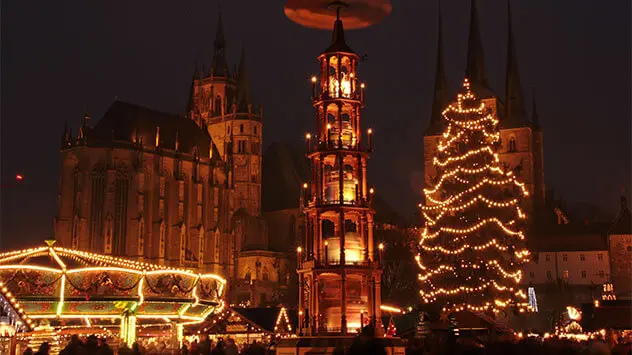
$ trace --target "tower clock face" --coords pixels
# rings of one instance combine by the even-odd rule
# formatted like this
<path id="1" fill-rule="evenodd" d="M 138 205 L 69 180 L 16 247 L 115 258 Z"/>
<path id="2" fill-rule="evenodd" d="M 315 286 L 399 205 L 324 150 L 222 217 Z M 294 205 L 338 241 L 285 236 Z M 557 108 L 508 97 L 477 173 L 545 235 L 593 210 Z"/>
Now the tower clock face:
<path id="1" fill-rule="evenodd" d="M 235 162 L 237 166 L 245 166 L 247 162 L 246 159 L 246 157 L 242 155 L 239 155 L 235 157 Z"/>

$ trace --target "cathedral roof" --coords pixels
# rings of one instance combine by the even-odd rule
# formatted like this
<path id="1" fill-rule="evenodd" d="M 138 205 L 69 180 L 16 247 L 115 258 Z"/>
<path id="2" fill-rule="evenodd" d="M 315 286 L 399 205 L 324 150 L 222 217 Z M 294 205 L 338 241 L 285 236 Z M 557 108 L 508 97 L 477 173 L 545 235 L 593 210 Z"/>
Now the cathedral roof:
<path id="1" fill-rule="evenodd" d="M 177 144 L 180 152 L 193 154 L 196 148 L 200 157 L 209 157 L 209 148 L 212 143 L 211 138 L 207 132 L 199 127 L 194 121 L 177 115 L 158 111 L 132 104 L 119 101 L 115 101 L 110 107 L 94 128 L 90 130 L 88 137 L 88 145 L 96 144 L 111 143 L 118 141 L 133 142 L 140 138 L 145 145 L 154 145 L 158 133 L 160 146 L 167 149 L 175 149 Z M 219 158 L 219 153 L 213 143 L 213 155 Z"/>

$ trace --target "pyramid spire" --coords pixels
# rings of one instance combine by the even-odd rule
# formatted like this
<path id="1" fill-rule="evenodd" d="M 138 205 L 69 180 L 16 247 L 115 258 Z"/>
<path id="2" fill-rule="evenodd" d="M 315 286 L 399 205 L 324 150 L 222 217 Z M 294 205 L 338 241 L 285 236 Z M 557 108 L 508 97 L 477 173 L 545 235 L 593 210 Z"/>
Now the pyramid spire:
<path id="1" fill-rule="evenodd" d="M 479 97 L 483 98 L 495 96 L 488 85 L 485 71 L 483 47 L 481 38 L 476 4 L 476 0 L 471 0 L 470 23 L 466 71 L 466 76 L 469 80 L 473 90 Z"/>
<path id="2" fill-rule="evenodd" d="M 251 98 L 250 84 L 247 73 L 246 62 L 245 45 L 242 44 L 242 49 L 237 76 L 237 108 L 238 112 L 249 112 L 249 107 L 252 103 Z"/>
<path id="3" fill-rule="evenodd" d="M 330 52 L 339 52 L 354 53 L 352 49 L 347 45 L 345 40 L 343 24 L 339 17 L 341 8 L 337 8 L 337 18 L 335 22 L 334 21 L 334 26 L 332 34 L 332 41 L 330 46 L 324 51 L 325 53 Z"/>
<path id="4" fill-rule="evenodd" d="M 197 60 L 194 67 L 194 71 L 190 89 L 189 97 L 185 114 L 185 117 L 191 118 L 192 116 L 192 112 L 194 108 L 194 96 L 195 82 L 198 78 L 198 65 Z"/>
<path id="5" fill-rule="evenodd" d="M 224 35 L 222 16 L 221 10 L 218 13 L 218 25 L 216 33 L 216 37 L 214 43 L 214 51 L 212 65 L 212 69 L 215 76 L 222 77 L 230 77 L 230 73 L 226 58 L 226 43 Z"/>
<path id="6" fill-rule="evenodd" d="M 443 46 L 442 33 L 442 26 L 441 9 L 439 3 L 438 18 L 438 32 L 437 55 L 434 89 L 434 95 L 431 114 L 430 125 L 425 134 L 439 134 L 442 127 L 442 112 L 447 105 L 446 98 L 447 87 L 445 75 Z"/>
<path id="7" fill-rule="evenodd" d="M 64 128 L 62 136 L 61 143 L 62 148 L 65 148 L 71 145 L 71 132 L 69 131 L 67 119 L 64 123 Z"/>
<path id="8" fill-rule="evenodd" d="M 539 124 L 539 120 L 537 111 L 536 102 L 536 92 L 534 87 L 533 92 L 532 112 L 532 118 L 531 122 L 534 128 L 540 128 Z"/>
<path id="9" fill-rule="evenodd" d="M 521 85 L 516 52 L 512 27 L 512 21 L 510 1 L 508 1 L 507 10 L 508 8 L 508 34 L 507 55 L 506 78 L 505 115 L 504 120 L 506 124 L 520 125 L 526 123 L 526 114 L 523 93 Z"/>

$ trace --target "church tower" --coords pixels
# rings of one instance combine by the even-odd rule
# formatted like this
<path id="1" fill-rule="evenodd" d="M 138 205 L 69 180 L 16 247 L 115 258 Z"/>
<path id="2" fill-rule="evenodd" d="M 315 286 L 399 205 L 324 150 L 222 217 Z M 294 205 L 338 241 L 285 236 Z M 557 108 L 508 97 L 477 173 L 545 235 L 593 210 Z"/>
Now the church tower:
<path id="1" fill-rule="evenodd" d="M 226 57 L 226 44 L 221 13 L 219 15 L 212 62 L 209 73 L 203 68 L 200 76 L 196 66 L 187 112 L 188 116 L 202 127 L 206 127 L 221 155 L 221 159 L 229 164 L 234 190 L 234 210 L 242 209 L 252 216 L 259 216 L 261 212 L 262 122 L 261 105 L 257 108 L 253 106 L 246 65 L 245 50 L 243 46 L 238 69 L 231 74 Z"/>
<path id="2" fill-rule="evenodd" d="M 371 323 L 380 324 L 380 271 L 373 238 L 374 212 L 371 206 L 372 189 L 368 189 L 367 176 L 367 163 L 371 149 L 371 129 L 363 136 L 361 126 L 361 109 L 364 105 L 364 85 L 358 81 L 357 68 L 359 57 L 345 43 L 342 21 L 338 17 L 334 25 L 331 45 L 319 55 L 320 75 L 312 78 L 313 88 L 312 98 L 316 113 L 316 134 L 307 134 L 308 156 L 311 166 L 311 181 L 305 184 L 301 199 L 306 222 L 306 233 L 297 250 L 299 282 L 299 334 L 310 335 L 338 334 L 345 335 Z M 368 142 L 362 145 L 364 136 Z"/>
<path id="3" fill-rule="evenodd" d="M 531 197 L 523 208 L 527 211 L 532 212 L 544 204 L 544 187 L 542 130 L 538 125 L 535 104 L 532 122 L 527 119 L 517 60 L 512 28 L 510 5 L 508 3 L 508 32 L 505 101 L 504 105 L 492 89 L 488 86 L 484 62 L 484 56 L 477 13 L 476 0 L 471 0 L 470 23 L 465 75 L 470 81 L 472 89 L 492 112 L 493 116 L 500 121 L 501 146 L 498 151 L 499 157 L 505 168 L 510 169 L 528 186 Z M 424 161 L 426 186 L 432 184 L 437 174 L 432 162 L 440 136 L 444 130 L 442 111 L 447 105 L 445 82 L 445 75 L 443 67 L 443 52 L 441 32 L 441 20 L 439 16 L 438 52 L 435 79 L 435 92 L 429 128 L 424 132 Z"/>

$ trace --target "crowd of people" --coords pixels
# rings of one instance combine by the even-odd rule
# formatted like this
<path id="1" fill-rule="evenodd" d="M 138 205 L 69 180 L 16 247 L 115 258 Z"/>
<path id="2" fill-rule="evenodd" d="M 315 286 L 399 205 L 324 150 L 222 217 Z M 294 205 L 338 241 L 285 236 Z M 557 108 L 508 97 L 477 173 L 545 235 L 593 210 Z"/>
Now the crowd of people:
<path id="1" fill-rule="evenodd" d="M 537 337 L 530 337 L 519 339 L 515 341 L 485 341 L 478 338 L 469 338 L 465 337 L 454 339 L 416 339 L 409 342 L 406 352 L 407 355 L 466 355 L 526 355 L 530 354 L 547 355 L 632 355 L 632 343 L 627 339 L 621 339 L 615 342 L 598 339 L 591 339 L 583 341 L 578 341 L 566 338 L 550 338 L 544 339 Z"/>
<path id="2" fill-rule="evenodd" d="M 609 340 L 593 339 L 578 341 L 562 338 L 547 338 L 529 337 L 512 341 L 489 341 L 476 337 L 437 337 L 431 335 L 425 338 L 411 339 L 407 342 L 406 355 L 526 355 L 530 354 L 547 355 L 632 355 L 632 342 L 628 339 Z M 264 355 L 274 354 L 273 350 L 255 341 L 249 344 L 238 344 L 230 337 L 214 341 L 205 335 L 190 342 L 184 342 L 180 349 L 169 349 L 166 343 L 149 342 L 143 345 L 143 341 L 133 343 L 131 348 L 122 342 L 115 350 L 107 344 L 106 339 L 93 336 L 82 339 L 73 334 L 67 345 L 61 350 L 60 355 L 112 355 L 116 354 L 129 355 Z M 363 333 L 355 338 L 348 349 L 334 349 L 334 355 L 386 355 L 387 351 L 381 340 L 368 333 Z M 23 355 L 49 355 L 50 347 L 48 343 L 43 343 L 37 351 L 27 348 Z"/>

